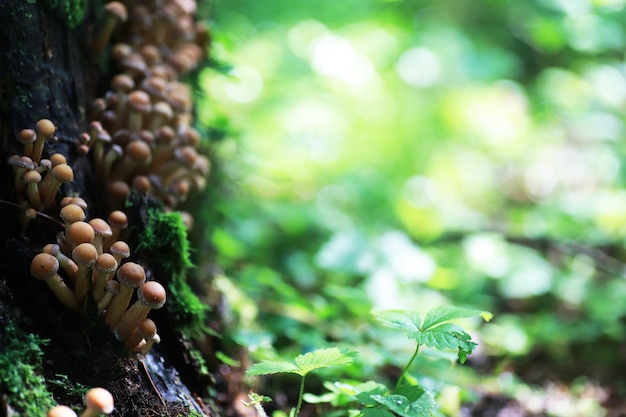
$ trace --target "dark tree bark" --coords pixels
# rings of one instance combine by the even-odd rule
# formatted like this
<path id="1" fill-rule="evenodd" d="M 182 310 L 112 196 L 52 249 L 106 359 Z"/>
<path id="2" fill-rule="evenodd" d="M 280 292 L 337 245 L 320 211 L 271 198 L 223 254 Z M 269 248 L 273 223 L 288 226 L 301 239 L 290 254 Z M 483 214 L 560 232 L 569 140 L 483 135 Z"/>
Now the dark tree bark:
<path id="1" fill-rule="evenodd" d="M 90 42 L 97 26 L 97 12 L 103 5 L 99 2 L 90 0 L 84 10 L 86 14 L 82 23 L 73 29 L 69 27 L 64 5 L 81 3 L 69 1 L 1 0 L 0 8 L 0 239 L 0 328 L 5 329 L 10 323 L 17 324 L 23 331 L 50 340 L 43 348 L 43 375 L 47 381 L 66 380 L 65 386 L 48 382 L 47 386 L 58 403 L 81 408 L 81 388 L 101 386 L 111 391 L 116 401 L 114 416 L 181 415 L 219 415 L 218 407 L 208 405 L 199 399 L 206 396 L 211 382 L 199 374 L 188 354 L 188 344 L 176 329 L 176 321 L 164 311 L 157 316 L 162 343 L 144 358 L 129 354 L 97 317 L 74 314 L 62 306 L 43 283 L 32 278 L 29 272 L 30 262 L 46 243 L 55 243 L 55 236 L 62 228 L 55 213 L 40 213 L 29 227 L 26 236 L 21 236 L 20 217 L 22 212 L 14 189 L 12 168 L 7 162 L 10 156 L 23 151 L 15 138 L 21 129 L 34 128 L 38 119 L 51 119 L 56 124 L 56 140 L 46 144 L 45 154 L 62 153 L 75 172 L 73 183 L 62 188 L 60 194 L 75 193 L 88 200 L 92 216 L 103 217 L 103 192 L 94 180 L 88 158 L 77 154 L 75 147 L 79 135 L 87 129 L 87 108 L 92 99 L 102 94 L 109 77 L 106 54 L 97 60 L 90 52 Z M 3 406 L 0 416 L 21 411 L 0 381 Z M 135 206 L 138 214 L 148 204 L 152 204 L 149 198 L 138 198 Z M 6 348 L 7 341 L 0 334 L 0 353 Z M 10 370 L 0 368 L 0 374 Z"/>

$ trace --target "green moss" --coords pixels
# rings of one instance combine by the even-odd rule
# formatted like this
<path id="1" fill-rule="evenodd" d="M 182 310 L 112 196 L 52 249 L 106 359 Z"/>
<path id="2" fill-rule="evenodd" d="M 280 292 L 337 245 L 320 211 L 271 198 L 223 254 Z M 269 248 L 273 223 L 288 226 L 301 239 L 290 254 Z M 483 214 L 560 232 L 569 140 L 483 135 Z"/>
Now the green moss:
<path id="1" fill-rule="evenodd" d="M 51 8 L 64 20 L 70 29 L 77 27 L 83 21 L 87 7 L 87 0 L 49 0 L 48 3 Z"/>
<path id="2" fill-rule="evenodd" d="M 193 292 L 186 280 L 187 273 L 193 266 L 190 257 L 190 249 L 185 226 L 179 212 L 165 212 L 157 208 L 148 208 L 144 231 L 140 232 L 138 250 L 146 253 L 151 264 L 162 269 L 170 278 L 168 289 L 168 301 L 166 305 L 170 312 L 178 318 L 183 327 L 181 331 L 188 336 L 193 337 L 209 331 L 205 323 L 209 307 L 201 302 Z"/>
<path id="3" fill-rule="evenodd" d="M 44 416 L 56 403 L 52 395 L 47 389 L 44 378 L 41 374 L 43 353 L 41 346 L 48 342 L 33 334 L 24 332 L 11 321 L 4 330 L 4 344 L 3 349 L 0 353 L 0 385 L 7 398 L 7 403 L 13 408 L 28 416 Z"/>

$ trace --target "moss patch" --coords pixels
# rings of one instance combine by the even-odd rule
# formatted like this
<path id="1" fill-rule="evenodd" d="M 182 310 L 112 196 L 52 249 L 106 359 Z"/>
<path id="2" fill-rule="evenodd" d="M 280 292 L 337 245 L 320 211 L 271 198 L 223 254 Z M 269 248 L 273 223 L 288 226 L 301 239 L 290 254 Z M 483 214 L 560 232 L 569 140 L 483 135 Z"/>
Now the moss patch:
<path id="1" fill-rule="evenodd" d="M 146 253 L 151 264 L 161 268 L 169 275 L 168 294 L 168 301 L 166 305 L 170 313 L 179 319 L 182 326 L 181 331 L 187 336 L 193 337 L 209 331 L 205 323 L 209 307 L 201 302 L 199 298 L 195 295 L 186 280 L 186 274 L 193 266 L 190 257 L 190 249 L 186 230 L 181 215 L 176 212 L 165 212 L 158 208 L 148 208 L 144 231 L 140 232 L 137 250 Z"/>
<path id="2" fill-rule="evenodd" d="M 49 3 L 50 7 L 64 20 L 69 28 L 72 29 L 81 24 L 85 16 L 87 5 L 87 0 L 50 0 Z"/>
<path id="3" fill-rule="evenodd" d="M 47 389 L 44 378 L 41 374 L 43 354 L 41 346 L 48 342 L 33 334 L 24 332 L 11 321 L 4 330 L 3 348 L 0 354 L 0 385 L 7 396 L 7 403 L 13 408 L 28 416 L 44 416 L 56 403 L 52 395 Z"/>

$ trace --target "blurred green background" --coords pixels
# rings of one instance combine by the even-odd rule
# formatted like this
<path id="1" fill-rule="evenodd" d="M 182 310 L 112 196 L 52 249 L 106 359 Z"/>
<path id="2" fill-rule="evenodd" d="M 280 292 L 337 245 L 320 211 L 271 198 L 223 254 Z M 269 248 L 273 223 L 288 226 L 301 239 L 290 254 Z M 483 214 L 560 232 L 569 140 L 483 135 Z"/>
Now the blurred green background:
<path id="1" fill-rule="evenodd" d="M 379 0 L 301 1 L 214 0 L 211 6 L 214 66 L 200 73 L 199 123 L 226 132 L 212 143 L 220 187 L 205 216 L 212 224 L 205 237 L 218 255 L 216 261 L 223 272 L 214 282 L 229 298 L 233 339 L 250 350 L 255 360 L 302 352 L 336 342 L 360 347 L 364 361 L 354 374 L 374 373 L 384 364 L 401 364 L 404 340 L 385 335 L 370 322 L 369 313 L 374 307 L 422 310 L 449 303 L 493 311 L 497 319 L 476 329 L 482 357 L 486 357 L 493 375 L 506 367 L 526 376 L 528 363 L 539 360 L 565 381 L 584 375 L 610 382 L 615 366 L 624 362 L 617 347 L 625 336 L 626 290 L 622 246 L 626 230 L 626 193 L 623 186 L 626 15 L 625 0 L 577 0 L 383 1 Z"/>

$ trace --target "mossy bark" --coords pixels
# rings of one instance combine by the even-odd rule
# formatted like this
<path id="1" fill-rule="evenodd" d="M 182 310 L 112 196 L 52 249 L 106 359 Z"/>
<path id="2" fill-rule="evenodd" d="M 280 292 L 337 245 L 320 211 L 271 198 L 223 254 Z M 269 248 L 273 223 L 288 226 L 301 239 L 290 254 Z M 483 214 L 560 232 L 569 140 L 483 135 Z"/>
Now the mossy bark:
<path id="1" fill-rule="evenodd" d="M 41 347 L 44 353 L 41 372 L 55 401 L 79 409 L 85 388 L 100 386 L 111 390 L 116 401 L 115 416 L 168 415 L 218 415 L 217 407 L 209 407 L 197 398 L 207 397 L 212 382 L 194 371 L 193 363 L 186 359 L 187 343 L 181 337 L 176 340 L 164 339 L 159 347 L 143 361 L 125 352 L 122 346 L 104 326 L 94 312 L 94 306 L 87 304 L 85 314 L 77 315 L 70 312 L 59 303 L 45 285 L 29 276 L 30 259 L 47 243 L 53 243 L 62 226 L 53 219 L 56 213 L 47 213 L 51 218 L 41 215 L 31 224 L 25 237 L 21 237 L 19 219 L 21 209 L 15 204 L 18 200 L 14 190 L 12 169 L 6 162 L 10 156 L 22 152 L 15 135 L 23 128 L 34 128 L 38 119 L 47 118 L 55 122 L 57 140 L 46 145 L 45 154 L 60 153 L 66 156 L 75 173 L 74 181 L 60 190 L 62 194 L 77 193 L 89 202 L 91 217 L 104 217 L 102 194 L 92 180 L 91 167 L 86 157 L 76 155 L 75 144 L 81 132 L 86 130 L 88 105 L 94 97 L 102 94 L 108 78 L 106 57 L 97 60 L 89 53 L 89 40 L 93 38 L 97 10 L 101 3 L 93 0 L 87 2 L 83 22 L 72 29 L 59 10 L 48 6 L 52 3 L 42 0 L 1 0 L 0 5 L 0 313 L 0 330 L 17 324 L 23 332 L 50 341 Z M 0 415 L 20 415 L 20 406 L 0 379 Z M 176 320 L 164 317 L 166 335 L 177 335 Z M 0 331 L 0 351 L 8 346 Z M 11 370 L 0 368 L 0 377 Z M 149 261 L 136 259 L 145 263 L 150 272 Z"/>

